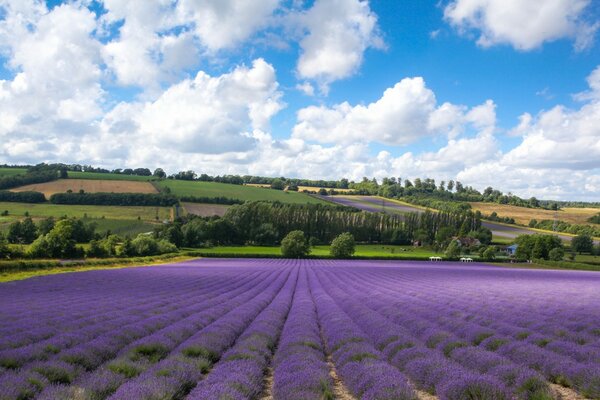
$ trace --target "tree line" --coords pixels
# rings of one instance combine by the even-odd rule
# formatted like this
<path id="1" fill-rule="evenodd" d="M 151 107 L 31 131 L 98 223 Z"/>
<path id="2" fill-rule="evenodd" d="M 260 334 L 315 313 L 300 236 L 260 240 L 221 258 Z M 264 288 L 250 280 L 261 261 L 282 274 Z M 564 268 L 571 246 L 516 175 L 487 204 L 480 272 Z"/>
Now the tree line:
<path id="1" fill-rule="evenodd" d="M 350 233 L 358 242 L 369 243 L 408 244 L 415 240 L 425 243 L 433 243 L 440 231 L 444 230 L 449 236 L 476 232 L 482 228 L 480 218 L 473 212 L 429 212 L 409 214 L 403 218 L 383 213 L 369 213 L 347 208 L 315 204 L 306 205 L 256 202 L 250 202 L 242 205 L 232 206 L 223 217 L 187 217 L 167 226 L 160 226 L 155 232 L 156 237 L 168 240 L 178 246 L 193 247 L 240 244 L 277 245 L 290 231 L 302 231 L 313 245 L 329 243 L 336 237 L 343 233 Z"/>
<path id="2" fill-rule="evenodd" d="M 85 193 L 87 192 L 71 193 L 56 193 L 50 196 L 49 201 L 54 204 L 73 205 L 99 205 L 122 206 L 150 206 L 169 207 L 178 204 L 179 200 L 175 196 L 166 194 L 144 193 Z"/>
<path id="3" fill-rule="evenodd" d="M 47 164 L 40 164 L 29 168 L 24 174 L 1 177 L 0 180 L 0 190 L 4 190 L 18 187 L 33 184 L 49 182 L 62 178 L 66 178 L 66 170 L 61 169 L 46 165 Z"/>

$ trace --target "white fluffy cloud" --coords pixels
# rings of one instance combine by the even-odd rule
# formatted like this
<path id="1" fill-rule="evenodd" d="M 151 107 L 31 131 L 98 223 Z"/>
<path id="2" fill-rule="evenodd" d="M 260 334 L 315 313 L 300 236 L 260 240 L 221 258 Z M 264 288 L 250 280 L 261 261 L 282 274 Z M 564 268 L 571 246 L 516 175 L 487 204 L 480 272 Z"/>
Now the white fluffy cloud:
<path id="1" fill-rule="evenodd" d="M 16 7 L 12 4 L 4 5 L 7 12 L 5 19 L 0 22 L 0 41 L 9 60 L 8 65 L 17 72 L 12 80 L 0 80 L 0 136 L 9 135 L 13 138 L 26 134 L 42 137 L 53 133 L 76 134 L 82 127 L 101 115 L 104 92 L 101 86 L 100 47 L 90 36 L 96 27 L 95 16 L 86 9 L 67 4 L 56 7 L 49 11 L 32 3 L 32 7 Z"/>
<path id="2" fill-rule="evenodd" d="M 438 107 L 435 95 L 427 86 L 421 77 L 403 79 L 393 87 L 386 90 L 380 99 L 370 104 L 353 106 L 346 102 L 331 107 L 319 106 L 311 106 L 298 111 L 298 122 L 293 131 L 293 138 L 328 143 L 377 142 L 390 145 L 406 145 L 423 137 L 441 133 L 456 137 L 469 124 L 478 130 L 492 132 L 495 124 L 495 106 L 492 100 L 469 110 L 467 106 L 457 106 L 446 102 Z"/>
<path id="3" fill-rule="evenodd" d="M 327 91 L 327 85 L 332 82 L 352 75 L 362 63 L 364 51 L 370 47 L 382 47 L 383 43 L 378 34 L 377 25 L 377 17 L 370 9 L 368 1 L 358 0 L 316 0 L 312 8 L 303 14 L 300 18 L 300 23 L 303 29 L 309 33 L 299 42 L 302 50 L 297 67 L 298 75 L 302 78 L 314 79 L 321 84 L 322 90 Z"/>
<path id="4" fill-rule="evenodd" d="M 444 18 L 461 32 L 477 31 L 479 35 L 477 43 L 483 47 L 487 47 L 498 44 L 509 44 L 520 50 L 530 50 L 538 47 L 547 42 L 563 38 L 571 38 L 575 40 L 575 48 L 580 49 L 589 47 L 599 26 L 585 21 L 584 14 L 585 10 L 590 4 L 592 0 L 540 0 L 534 1 L 512 0 L 454 0 L 444 9 Z"/>
<path id="5" fill-rule="evenodd" d="M 194 31 L 206 47 L 212 51 L 229 48 L 246 40 L 260 28 L 265 27 L 279 5 L 279 0 L 255 0 L 251 1 L 239 0 L 180 0 L 177 5 L 177 13 L 183 20 L 192 22 Z"/>

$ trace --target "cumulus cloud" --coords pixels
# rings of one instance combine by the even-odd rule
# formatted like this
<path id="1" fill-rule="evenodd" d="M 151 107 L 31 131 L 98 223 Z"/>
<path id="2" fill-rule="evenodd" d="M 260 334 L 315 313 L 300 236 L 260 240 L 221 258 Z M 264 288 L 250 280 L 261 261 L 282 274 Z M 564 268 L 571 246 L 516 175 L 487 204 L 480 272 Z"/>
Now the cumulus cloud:
<path id="1" fill-rule="evenodd" d="M 368 1 L 356 0 L 317 0 L 311 9 L 303 13 L 299 19 L 302 27 L 308 34 L 299 42 L 302 50 L 297 66 L 298 75 L 302 78 L 313 79 L 321 84 L 321 89 L 326 93 L 328 84 L 336 80 L 346 78 L 354 74 L 362 63 L 364 51 L 370 47 L 383 47 L 383 42 L 378 33 L 377 24 L 377 17 L 370 9 Z"/>
<path id="2" fill-rule="evenodd" d="M 525 51 L 540 47 L 543 43 L 565 38 L 575 39 L 575 47 L 579 50 L 589 47 L 593 41 L 594 36 L 600 24 L 587 22 L 584 17 L 584 13 L 592 0 L 543 0 L 533 1 L 511 0 L 454 0 L 444 8 L 444 18 L 453 26 L 463 33 L 474 31 L 480 34 L 476 42 L 483 47 L 487 47 L 499 44 L 508 44 L 517 49 Z"/>
<path id="3" fill-rule="evenodd" d="M 426 136 L 442 133 L 455 137 L 464 130 L 466 125 L 470 125 L 479 130 L 493 131 L 495 123 L 495 106 L 492 100 L 469 110 L 467 106 L 459 106 L 448 103 L 437 106 L 435 94 L 427 87 L 422 77 L 404 78 L 393 87 L 386 90 L 380 99 L 367 105 L 357 105 L 353 106 L 346 102 L 329 107 L 323 106 L 312 106 L 298 110 L 298 122 L 293 129 L 293 137 L 311 141 L 327 143 L 376 142 L 391 145 L 406 145 Z"/>
<path id="4" fill-rule="evenodd" d="M 76 134 L 81 128 L 101 115 L 104 92 L 100 83 L 102 73 L 101 69 L 100 45 L 90 36 L 96 27 L 95 16 L 89 10 L 68 4 L 58 6 L 49 11 L 39 7 L 20 8 L 11 3 L 5 6 L 6 17 L 0 23 L 0 41 L 9 60 L 8 65 L 16 72 L 13 80 L 0 80 L 0 135 L 22 135 L 26 133 L 36 136 L 43 136 L 57 132 L 64 134 Z"/>

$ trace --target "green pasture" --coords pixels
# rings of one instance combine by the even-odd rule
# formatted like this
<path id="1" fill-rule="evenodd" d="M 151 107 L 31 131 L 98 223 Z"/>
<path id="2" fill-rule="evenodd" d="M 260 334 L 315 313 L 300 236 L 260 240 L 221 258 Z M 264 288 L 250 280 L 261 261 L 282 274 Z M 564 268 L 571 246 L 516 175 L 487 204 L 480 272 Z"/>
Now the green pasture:
<path id="1" fill-rule="evenodd" d="M 422 247 L 418 248 L 411 246 L 381 245 L 357 245 L 355 255 L 362 257 L 377 257 L 404 258 L 408 259 L 417 257 L 444 256 L 431 249 Z M 199 250 L 198 253 L 211 254 L 228 254 L 244 256 L 253 255 L 259 255 L 263 256 L 270 255 L 280 255 L 281 251 L 279 246 L 218 246 Z M 312 247 L 310 255 L 315 256 L 329 256 L 330 245 L 321 245 Z"/>
<path id="2" fill-rule="evenodd" d="M 104 180 L 111 180 L 134 181 L 148 181 L 153 180 L 158 178 L 151 176 L 125 175 L 120 174 L 104 173 L 82 172 L 68 171 L 68 177 L 74 179 Z"/>
<path id="3" fill-rule="evenodd" d="M 12 176 L 25 173 L 27 170 L 24 168 L 0 168 L 0 178 L 10 176 Z"/>
<path id="4" fill-rule="evenodd" d="M 163 180 L 158 182 L 158 186 L 165 188 L 169 188 L 172 194 L 180 197 L 184 196 L 205 197 L 224 197 L 249 201 L 278 201 L 284 203 L 304 203 L 327 204 L 326 202 L 303 193 L 293 192 L 288 192 L 267 188 L 212 182 L 173 180 Z"/>
<path id="5" fill-rule="evenodd" d="M 8 216 L 0 217 L 0 223 L 24 217 L 27 212 L 33 218 L 53 217 L 58 218 L 63 216 L 83 218 L 85 217 L 94 218 L 102 218 L 120 220 L 135 220 L 139 219 L 145 221 L 156 221 L 158 216 L 159 221 L 170 218 L 170 208 L 166 207 L 123 206 L 101 206 L 79 205 L 62 205 L 46 203 L 34 204 L 4 202 L 0 202 L 0 214 L 4 211 L 8 211 Z"/>

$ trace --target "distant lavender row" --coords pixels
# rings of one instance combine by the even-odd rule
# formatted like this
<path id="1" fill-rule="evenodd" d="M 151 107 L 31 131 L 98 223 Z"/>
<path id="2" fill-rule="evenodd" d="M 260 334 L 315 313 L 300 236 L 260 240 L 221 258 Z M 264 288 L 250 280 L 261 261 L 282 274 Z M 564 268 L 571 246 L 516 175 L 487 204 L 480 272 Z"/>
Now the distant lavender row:
<path id="1" fill-rule="evenodd" d="M 341 389 L 363 400 L 417 399 L 416 389 L 433 393 L 440 399 L 547 400 L 556 398 L 549 383 L 567 386 L 589 398 L 600 399 L 600 275 L 584 272 L 519 270 L 472 264 L 312 260 L 214 260 L 196 260 L 167 266 L 86 272 L 42 277 L 0 285 L 0 400 L 56 399 L 133 400 L 167 399 L 248 400 L 269 396 L 276 400 L 336 399 Z"/>

